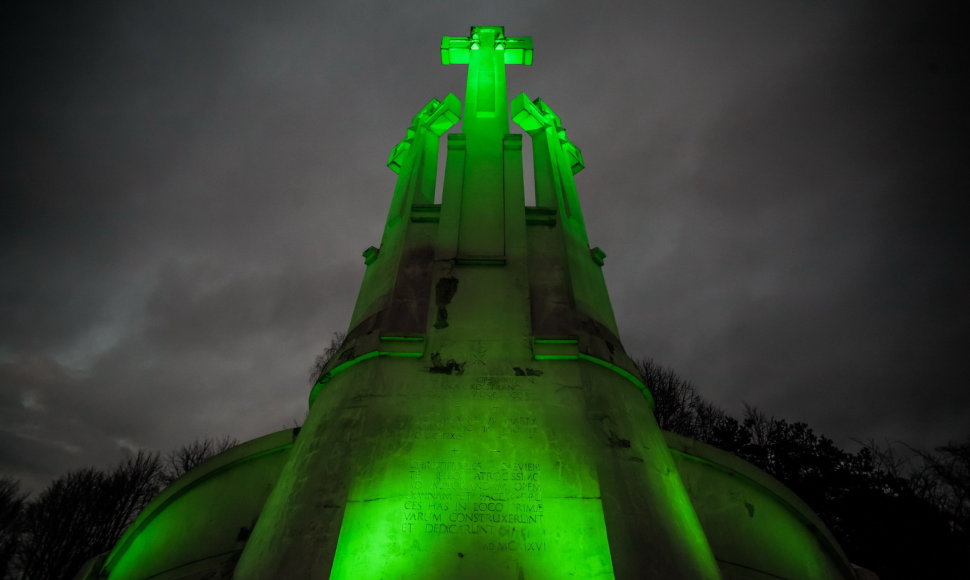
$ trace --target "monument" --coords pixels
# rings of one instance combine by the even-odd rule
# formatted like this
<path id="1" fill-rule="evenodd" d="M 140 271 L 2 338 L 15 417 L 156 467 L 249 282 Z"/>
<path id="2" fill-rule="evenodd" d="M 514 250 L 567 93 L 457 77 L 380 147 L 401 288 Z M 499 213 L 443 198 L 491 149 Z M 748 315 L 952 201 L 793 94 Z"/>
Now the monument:
<path id="1" fill-rule="evenodd" d="M 479 26 L 466 37 L 444 37 L 441 47 L 442 64 L 468 67 L 464 104 L 453 94 L 432 100 L 419 111 L 387 162 L 398 175 L 382 240 L 364 252 L 365 274 L 346 338 L 313 387 L 305 425 L 248 442 L 208 461 L 174 483 L 144 510 L 112 552 L 91 561 L 81 577 L 119 579 L 174 578 L 418 580 L 854 578 L 849 564 L 820 521 L 788 490 L 744 461 L 700 443 L 660 431 L 653 416 L 651 396 L 623 348 L 601 270 L 606 254 L 589 244 L 573 175 L 584 168 L 581 150 L 570 141 L 559 117 L 546 102 L 520 94 L 509 101 L 506 90 L 506 66 L 533 64 L 532 38 L 506 36 L 502 27 Z M 522 159 L 523 140 L 533 149 L 535 206 L 526 206 Z M 435 203 L 439 142 L 448 140 L 441 201 Z"/>

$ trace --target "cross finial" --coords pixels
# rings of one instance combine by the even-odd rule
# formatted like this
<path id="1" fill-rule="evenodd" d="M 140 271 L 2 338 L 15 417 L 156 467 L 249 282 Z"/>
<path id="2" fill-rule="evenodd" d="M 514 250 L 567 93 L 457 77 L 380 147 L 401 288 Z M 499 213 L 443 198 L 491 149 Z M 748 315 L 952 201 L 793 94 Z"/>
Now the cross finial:
<path id="1" fill-rule="evenodd" d="M 504 134 L 508 129 L 507 108 L 507 96 L 505 90 L 505 66 L 511 64 L 531 65 L 533 52 L 531 37 L 506 37 L 502 26 L 474 26 L 468 37 L 443 37 L 441 47 L 442 64 L 467 64 L 468 68 L 465 101 L 465 115 L 466 131 L 477 126 L 494 128 L 496 135 Z"/>
<path id="2" fill-rule="evenodd" d="M 442 64 L 470 64 L 471 50 L 495 50 L 504 52 L 504 64 L 515 64 L 531 66 L 533 56 L 533 46 L 531 37 L 506 37 L 502 26 L 472 26 L 469 37 L 443 37 L 441 48 Z"/>

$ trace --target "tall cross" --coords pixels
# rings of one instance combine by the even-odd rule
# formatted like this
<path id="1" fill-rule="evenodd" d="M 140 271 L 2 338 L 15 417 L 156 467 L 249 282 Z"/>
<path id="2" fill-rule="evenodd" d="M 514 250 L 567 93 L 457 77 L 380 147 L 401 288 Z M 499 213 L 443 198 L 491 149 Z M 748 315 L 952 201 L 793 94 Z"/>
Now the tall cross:
<path id="1" fill-rule="evenodd" d="M 443 37 L 441 47 L 442 64 L 467 64 L 468 68 L 465 101 L 465 125 L 494 125 L 504 133 L 508 131 L 507 102 L 505 76 L 505 66 L 511 64 L 532 65 L 533 45 L 531 37 L 506 37 L 502 26 L 474 26 L 468 37 Z"/>
<path id="2" fill-rule="evenodd" d="M 460 191 L 445 191 L 443 204 L 447 204 L 450 195 L 455 195 L 460 207 L 457 224 L 457 256 L 459 260 L 487 263 L 503 263 L 506 258 L 506 197 L 514 195 L 505 182 L 510 170 L 506 165 L 505 147 L 514 144 L 505 138 L 509 131 L 508 102 L 506 90 L 505 66 L 509 64 L 532 65 L 532 39 L 528 37 L 510 38 L 505 36 L 503 26 L 472 26 L 469 37 L 443 37 L 441 47 L 442 64 L 468 64 L 462 132 L 464 136 L 464 147 L 460 155 L 461 160 Z"/>

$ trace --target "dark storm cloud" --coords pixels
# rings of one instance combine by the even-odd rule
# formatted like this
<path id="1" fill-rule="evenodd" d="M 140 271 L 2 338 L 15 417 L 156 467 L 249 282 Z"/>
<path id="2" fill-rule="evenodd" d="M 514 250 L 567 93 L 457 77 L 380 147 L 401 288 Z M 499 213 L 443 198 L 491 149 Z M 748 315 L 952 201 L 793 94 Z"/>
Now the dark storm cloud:
<path id="1" fill-rule="evenodd" d="M 742 399 L 784 416 L 803 419 L 839 439 L 887 436 L 925 445 L 966 435 L 965 414 L 968 401 L 959 353 L 967 347 L 966 234 L 958 221 L 959 191 L 967 189 L 963 165 L 968 146 L 952 132 L 965 121 L 956 84 L 966 65 L 947 50 L 953 43 L 953 25 L 921 12 L 898 15 L 884 13 L 858 14 L 836 30 L 811 28 L 816 41 L 779 71 L 759 71 L 719 103 L 721 110 L 701 131 L 680 181 L 671 167 L 651 166 L 668 181 L 653 187 L 640 215 L 647 216 L 644 229 L 663 233 L 646 238 L 641 282 L 622 285 L 620 305 L 632 299 L 624 297 L 648 288 L 645 313 L 627 312 L 629 319 L 641 321 L 644 332 L 626 330 L 648 352 L 694 378 L 712 398 L 734 409 Z M 615 232 L 629 231 L 633 223 L 612 228 Z M 637 264 L 625 257 L 622 267 Z"/>
<path id="2" fill-rule="evenodd" d="M 508 34 L 534 36 L 536 66 L 509 69 L 509 90 L 543 98 L 557 111 L 588 162 L 578 179 L 592 242 L 609 252 L 606 271 L 626 348 L 636 356 L 653 357 L 695 380 L 707 396 L 733 410 L 743 400 L 841 438 L 891 437 L 927 446 L 964 435 L 966 373 L 960 362 L 967 347 L 966 234 L 955 208 L 966 187 L 966 119 L 957 82 L 967 69 L 954 19 L 941 11 L 893 3 L 744 2 L 584 3 L 549 2 L 398 4 L 379 2 L 286 3 L 92 3 L 56 10 L 25 3 L 4 7 L 4 48 L 10 80 L 3 102 L 0 322 L 0 469 L 36 486 L 64 469 L 115 461 L 126 448 L 170 448 L 201 435 L 253 437 L 302 421 L 312 358 L 347 324 L 363 269 L 359 252 L 379 241 L 394 175 L 382 165 L 414 114 L 431 98 L 464 91 L 464 68 L 438 65 L 439 36 L 465 34 L 471 24 L 505 24 Z"/>

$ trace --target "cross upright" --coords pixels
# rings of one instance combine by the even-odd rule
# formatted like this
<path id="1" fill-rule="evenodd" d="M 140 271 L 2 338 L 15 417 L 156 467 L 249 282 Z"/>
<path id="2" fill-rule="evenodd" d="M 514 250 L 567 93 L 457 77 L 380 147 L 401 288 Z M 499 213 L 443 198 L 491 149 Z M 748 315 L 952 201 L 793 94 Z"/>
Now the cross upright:
<path id="1" fill-rule="evenodd" d="M 511 64 L 531 65 L 533 50 L 531 37 L 508 38 L 501 26 L 473 26 L 468 37 L 443 37 L 441 45 L 442 64 L 464 64 L 468 65 L 462 133 L 449 138 L 449 149 L 455 148 L 454 166 L 457 173 L 455 189 L 445 187 L 442 204 L 460 208 L 454 224 L 457 236 L 457 257 L 461 260 L 478 260 L 490 263 L 504 263 L 506 256 L 506 219 L 507 197 L 513 194 L 506 186 L 505 147 L 521 146 L 521 142 L 509 135 L 508 102 L 506 88 L 505 66 Z"/>
<path id="2" fill-rule="evenodd" d="M 532 64 L 533 46 L 531 37 L 506 37 L 502 26 L 474 26 L 467 37 L 443 37 L 441 47 L 442 64 L 467 64 L 468 68 L 465 100 L 464 129 L 465 134 L 473 133 L 475 127 L 490 128 L 504 135 L 508 130 L 507 97 L 504 65 L 517 64 L 528 66 Z"/>

